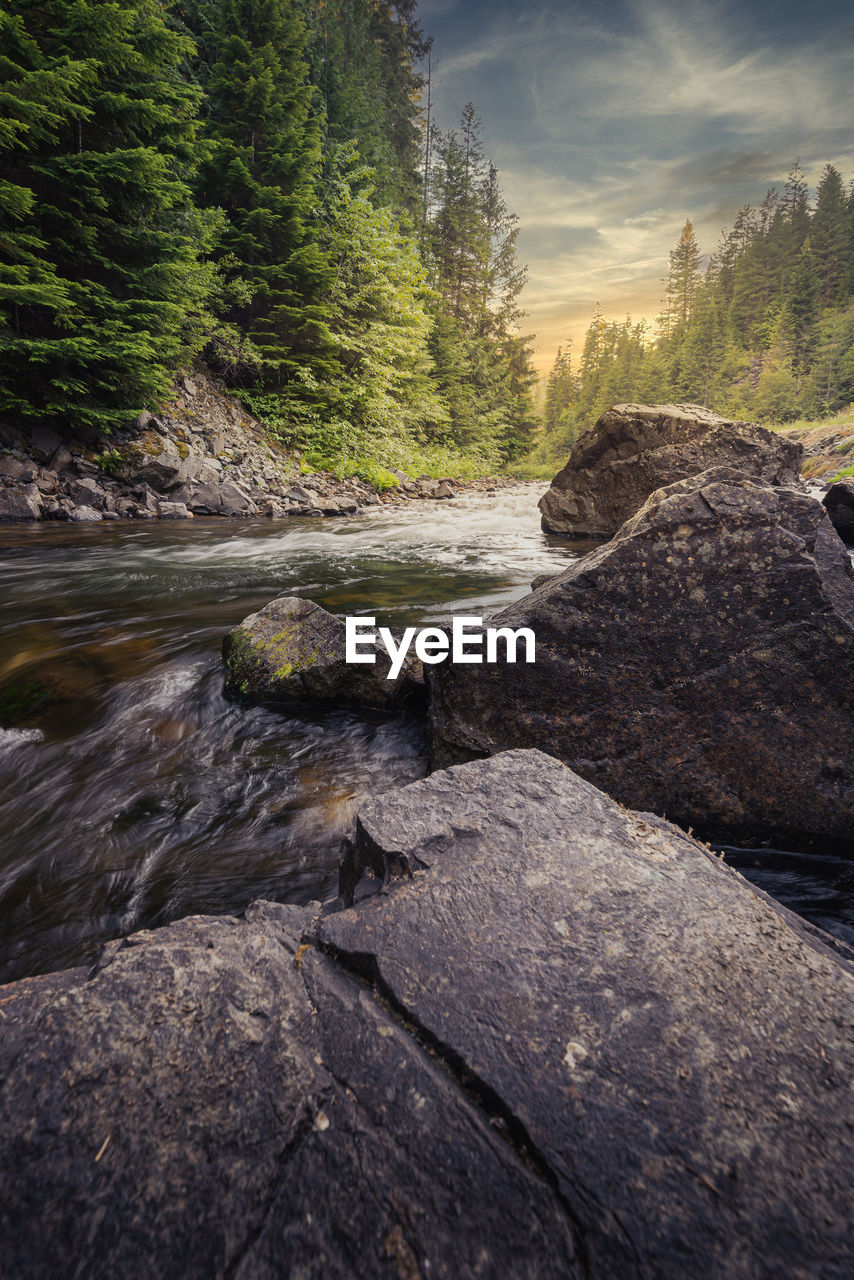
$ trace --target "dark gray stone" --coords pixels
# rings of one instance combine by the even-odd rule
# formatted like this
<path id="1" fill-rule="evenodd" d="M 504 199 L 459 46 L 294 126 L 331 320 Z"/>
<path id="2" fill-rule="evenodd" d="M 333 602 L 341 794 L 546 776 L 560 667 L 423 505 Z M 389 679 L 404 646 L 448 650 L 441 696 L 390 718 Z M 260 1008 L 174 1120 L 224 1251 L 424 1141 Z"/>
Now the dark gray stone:
<path id="1" fill-rule="evenodd" d="M 42 500 L 40 491 L 34 483 L 18 488 L 0 487 L 0 523 L 13 523 L 40 519 L 42 512 Z"/>
<path id="2" fill-rule="evenodd" d="M 484 1107 L 566 1206 L 588 1277 L 775 1280 L 783 1276 L 845 1278 L 854 1272 L 854 1117 L 849 1084 L 854 1075 L 854 953 L 771 902 L 689 837 L 658 818 L 626 811 L 553 760 L 537 752 L 510 752 L 445 771 L 372 801 L 361 812 L 347 880 L 356 863 L 392 880 L 389 889 L 319 923 L 320 944 L 344 966 L 364 974 L 413 1034 Z"/>
<path id="3" fill-rule="evenodd" d="M 532 628 L 538 641 L 536 663 L 433 666 L 428 673 L 434 758 L 439 765 L 512 747 L 535 746 L 550 752 L 625 805 L 657 812 L 712 837 L 802 848 L 824 844 L 850 856 L 854 829 L 854 569 L 820 502 L 794 489 L 767 487 L 718 468 L 656 492 L 611 541 L 490 620 L 495 625 Z"/>
<path id="4" fill-rule="evenodd" d="M 230 694 L 255 701 L 279 703 L 321 703 L 389 711 L 399 710 L 424 698 L 421 665 L 410 653 L 397 680 L 385 679 L 391 665 L 383 646 L 378 643 L 375 664 L 348 664 L 345 659 L 345 624 L 312 601 L 295 597 L 279 597 L 246 619 L 223 638 L 223 654 L 226 666 L 225 689 Z"/>
<path id="5" fill-rule="evenodd" d="M 623 403 L 607 410 L 590 431 L 578 438 L 568 462 L 539 503 L 543 529 L 580 538 L 608 537 L 639 509 L 653 491 L 716 466 L 724 466 L 774 485 L 798 485 L 803 447 L 768 430 L 747 422 L 728 420 L 700 406 L 688 404 L 647 406 Z"/>
<path id="6" fill-rule="evenodd" d="M 854 480 L 847 479 L 838 482 L 833 485 L 824 497 L 823 502 L 831 522 L 841 537 L 848 543 L 854 543 Z"/>
<path id="7" fill-rule="evenodd" d="M 446 1280 L 556 1280 L 584 1275 L 561 1197 L 519 1156 L 485 1114 L 373 996 L 368 987 L 301 940 L 311 925 L 310 913 L 295 907 L 256 903 L 243 919 L 192 919 L 109 946 L 95 969 L 26 980 L 1 992 L 0 1133 L 5 1185 L 0 1203 L 4 1274 L 23 1280 L 54 1276 L 260 1279 L 285 1276 L 310 1280 L 410 1280 L 431 1275 Z"/>

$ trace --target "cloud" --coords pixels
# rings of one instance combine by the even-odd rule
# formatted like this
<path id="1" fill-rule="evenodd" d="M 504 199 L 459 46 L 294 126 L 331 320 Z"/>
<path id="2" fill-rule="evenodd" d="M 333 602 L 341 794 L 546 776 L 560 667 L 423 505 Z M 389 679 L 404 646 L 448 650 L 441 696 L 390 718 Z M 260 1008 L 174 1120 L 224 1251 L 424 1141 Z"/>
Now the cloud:
<path id="1" fill-rule="evenodd" d="M 668 255 L 687 216 L 693 221 L 703 251 L 708 254 L 741 205 L 760 202 L 768 186 L 780 184 L 797 156 L 813 187 L 827 159 L 842 166 L 847 175 L 854 166 L 854 144 L 842 104 L 849 102 L 854 58 L 854 14 L 840 8 L 823 22 L 814 10 L 778 7 L 771 22 L 755 0 L 738 9 L 694 0 L 610 0 L 609 4 L 513 5 L 496 0 L 487 7 L 474 1 L 448 15 L 450 41 L 436 40 L 437 92 L 446 128 L 465 101 L 472 98 L 485 120 L 485 146 L 498 164 L 504 194 L 521 219 L 520 256 L 529 263 L 529 283 L 522 300 L 529 313 L 526 329 L 537 329 L 538 363 L 549 366 L 556 346 L 571 331 L 579 343 L 596 300 L 613 316 L 658 313 Z"/>

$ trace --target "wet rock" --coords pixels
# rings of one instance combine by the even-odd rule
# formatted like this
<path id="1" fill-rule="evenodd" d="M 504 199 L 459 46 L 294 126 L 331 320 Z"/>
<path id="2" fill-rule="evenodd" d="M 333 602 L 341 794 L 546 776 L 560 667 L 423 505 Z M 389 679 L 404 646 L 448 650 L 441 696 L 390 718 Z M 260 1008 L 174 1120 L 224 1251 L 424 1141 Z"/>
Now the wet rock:
<path id="1" fill-rule="evenodd" d="M 42 511 L 42 498 L 38 488 L 34 483 L 20 488 L 0 487 L 0 523 L 12 523 L 40 518 Z"/>
<path id="2" fill-rule="evenodd" d="M 823 502 L 831 522 L 841 537 L 848 543 L 854 543 L 854 480 L 847 479 L 835 483 L 824 497 Z"/>
<path id="3" fill-rule="evenodd" d="M 643 405 L 621 404 L 610 409 L 575 443 L 569 460 L 540 502 L 543 529 L 580 538 L 608 537 L 639 509 L 651 492 L 715 466 L 724 466 L 774 485 L 798 485 L 803 447 L 777 434 L 748 422 L 730 421 L 698 405 Z"/>
<path id="4" fill-rule="evenodd" d="M 94 1277 L 155 1275 L 165 1280 L 291 1276 L 314 1280 L 339 1280 L 433 1276 L 451 1280 L 580 1276 L 571 1227 L 557 1194 L 523 1163 L 490 1121 L 355 977 L 301 941 L 312 921 L 309 911 L 257 902 L 242 919 L 193 919 L 107 946 L 95 969 L 30 979 L 3 990 L 3 1036 L 0 1045 L 0 1139 L 6 1178 L 0 1209 L 5 1272 L 19 1280 L 74 1274 Z"/>
<path id="5" fill-rule="evenodd" d="M 536 663 L 432 667 L 429 674 L 434 759 L 440 764 L 519 746 L 545 749 L 618 800 L 634 808 L 650 809 L 711 836 L 747 843 L 765 841 L 796 848 L 828 846 L 850 856 L 854 814 L 854 569 L 820 502 L 793 489 L 766 487 L 724 469 L 716 469 L 656 492 L 612 540 L 492 619 L 492 625 L 533 628 L 537 641 Z"/>
<path id="6" fill-rule="evenodd" d="M 376 664 L 348 664 L 345 660 L 345 624 L 312 601 L 294 597 L 279 597 L 226 634 L 222 645 L 226 671 L 226 692 L 255 701 L 289 703 L 320 703 L 393 711 L 415 701 L 420 692 L 421 665 L 410 655 L 396 680 L 385 679 L 391 665 L 382 645 L 378 645 Z"/>
<path id="7" fill-rule="evenodd" d="M 354 855 L 380 879 L 391 869 L 389 888 L 319 922 L 320 943 L 339 963 L 369 977 L 378 993 L 467 1092 L 493 1110 L 496 1123 L 560 1198 L 573 1223 L 588 1277 L 709 1277 L 844 1276 L 854 1268 L 854 1143 L 847 1089 L 854 1067 L 854 953 L 771 902 L 690 838 L 656 817 L 628 812 L 540 752 L 513 752 L 445 771 L 371 801 L 360 813 Z"/>

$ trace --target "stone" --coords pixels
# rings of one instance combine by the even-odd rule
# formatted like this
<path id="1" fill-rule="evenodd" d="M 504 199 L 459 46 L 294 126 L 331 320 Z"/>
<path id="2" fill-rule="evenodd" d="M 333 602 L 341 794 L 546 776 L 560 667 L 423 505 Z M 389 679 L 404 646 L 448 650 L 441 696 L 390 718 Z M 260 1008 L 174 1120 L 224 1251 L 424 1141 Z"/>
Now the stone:
<path id="1" fill-rule="evenodd" d="M 73 522 L 88 522 L 101 521 L 103 517 L 102 513 L 89 505 L 82 504 L 82 505 L 73 506 L 68 512 L 67 519 Z"/>
<path id="2" fill-rule="evenodd" d="M 348 664 L 345 660 L 345 624 L 310 600 L 284 596 L 275 599 L 225 635 L 222 653 L 226 664 L 225 692 L 253 701 L 294 704 L 326 704 L 390 711 L 400 710 L 408 704 L 414 707 L 423 695 L 421 667 L 416 658 L 408 656 L 396 680 L 385 679 L 391 665 L 383 646 L 378 645 L 375 664 Z"/>
<path id="3" fill-rule="evenodd" d="M 32 520 L 38 520 L 42 514 L 42 499 L 38 488 L 34 483 L 20 488 L 0 487 L 0 523 L 13 523 Z"/>
<path id="4" fill-rule="evenodd" d="M 726 469 L 715 469 L 655 492 L 614 538 L 494 617 L 489 625 L 534 629 L 537 661 L 460 666 L 446 663 L 428 670 L 433 760 L 440 765 L 519 746 L 545 749 L 625 805 L 657 812 L 722 842 L 830 849 L 850 857 L 854 827 L 854 569 L 820 502 L 794 489 L 764 486 Z"/>
<path id="5" fill-rule="evenodd" d="M 30 450 L 32 454 L 39 462 L 47 463 L 63 443 L 62 436 L 54 430 L 43 425 L 37 424 L 32 427 Z"/>
<path id="6" fill-rule="evenodd" d="M 58 472 L 64 471 L 70 467 L 73 456 L 70 449 L 63 443 L 55 450 L 48 464 L 51 470 Z"/>
<path id="7" fill-rule="evenodd" d="M 0 455 L 0 476 L 4 476 L 14 481 L 20 479 L 27 465 L 23 460 L 10 455 Z"/>
<path id="8" fill-rule="evenodd" d="M 454 490 L 448 482 L 443 480 L 432 490 L 429 496 L 434 499 L 439 500 L 453 498 L 456 496 Z"/>
<path id="9" fill-rule="evenodd" d="M 577 440 L 569 459 L 539 503 L 544 530 L 579 538 L 608 538 L 639 509 L 653 491 L 716 466 L 724 466 L 774 485 L 798 485 L 803 447 L 768 430 L 747 422 L 728 420 L 700 406 L 688 404 L 646 406 L 620 403 L 604 413 L 592 429 Z"/>
<path id="10" fill-rule="evenodd" d="M 854 543 L 854 479 L 845 479 L 834 483 L 823 499 L 823 503 L 828 513 L 829 519 L 843 540 L 849 543 Z"/>
<path id="11" fill-rule="evenodd" d="M 360 981 L 308 944 L 312 913 L 294 906 L 255 903 L 241 920 L 195 918 L 109 945 L 93 968 L 26 980 L 3 990 L 3 1036 L 0 1042 L 0 1141 L 6 1178 L 0 1209 L 5 1273 L 22 1280 L 52 1275 L 155 1275 L 165 1280 L 290 1276 L 310 1280 L 364 1280 L 431 1275 L 452 1280 L 582 1277 L 571 1223 L 556 1192 L 524 1163 L 474 1100 L 468 1098 Z"/>
<path id="12" fill-rule="evenodd" d="M 707 1277 L 844 1276 L 854 1271 L 854 1143 L 849 1088 L 854 1068 L 854 952 L 772 902 L 688 836 L 656 817 L 626 811 L 554 760 L 536 751 L 516 751 L 446 770 L 370 801 L 360 812 L 353 851 L 341 872 L 368 870 L 386 889 L 318 922 L 318 940 L 327 955 L 364 978 L 453 1078 L 494 1115 L 494 1122 L 564 1203 L 589 1277 Z"/>
<path id="13" fill-rule="evenodd" d="M 67 493 L 77 505 L 87 505 L 103 511 L 108 497 L 101 485 L 93 477 L 84 477 L 80 479 L 70 481 L 67 486 Z"/>
<path id="14" fill-rule="evenodd" d="M 157 505 L 157 514 L 160 519 L 173 519 L 184 520 L 193 518 L 191 513 L 184 503 L 161 500 Z"/>

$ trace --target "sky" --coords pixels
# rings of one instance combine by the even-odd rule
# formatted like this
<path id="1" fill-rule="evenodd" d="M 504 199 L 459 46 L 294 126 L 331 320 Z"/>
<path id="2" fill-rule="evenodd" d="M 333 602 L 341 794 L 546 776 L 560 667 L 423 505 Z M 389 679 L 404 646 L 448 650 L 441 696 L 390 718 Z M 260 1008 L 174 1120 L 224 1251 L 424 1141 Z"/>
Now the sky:
<path id="1" fill-rule="evenodd" d="M 520 218 L 519 259 L 528 264 L 524 330 L 535 334 L 535 366 L 547 373 L 558 347 L 570 339 L 577 354 L 597 301 L 609 319 L 654 319 L 660 310 L 668 258 L 687 217 L 692 220 L 702 252 L 708 255 L 743 204 L 759 205 L 770 185 L 781 187 L 796 158 L 814 189 L 825 163 L 835 163 L 848 184 L 854 175 L 854 5 L 837 0 L 745 0 L 740 4 L 663 0 L 589 0 L 585 3 L 493 0 L 419 0 L 418 13 L 425 34 L 432 36 L 434 118 L 442 129 L 452 127 L 469 99 L 483 120 L 484 149 L 498 167 L 504 197 Z"/>

